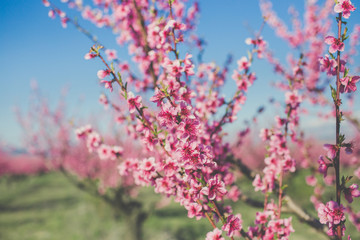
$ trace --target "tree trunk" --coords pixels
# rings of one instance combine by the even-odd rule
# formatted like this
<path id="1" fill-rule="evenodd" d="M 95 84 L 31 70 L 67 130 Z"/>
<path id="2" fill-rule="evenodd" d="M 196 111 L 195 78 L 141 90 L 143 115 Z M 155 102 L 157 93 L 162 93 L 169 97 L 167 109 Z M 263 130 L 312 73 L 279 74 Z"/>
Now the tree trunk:
<path id="1" fill-rule="evenodd" d="M 143 240 L 143 225 L 148 215 L 144 212 L 140 210 L 142 209 L 134 208 L 136 209 L 132 209 L 125 214 L 124 215 L 125 235 L 125 239 L 130 240 Z"/>

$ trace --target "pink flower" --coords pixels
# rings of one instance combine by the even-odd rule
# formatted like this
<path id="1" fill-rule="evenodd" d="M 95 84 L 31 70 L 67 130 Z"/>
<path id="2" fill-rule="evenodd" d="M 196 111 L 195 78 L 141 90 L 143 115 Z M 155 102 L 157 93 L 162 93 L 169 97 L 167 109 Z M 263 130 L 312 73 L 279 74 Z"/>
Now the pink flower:
<path id="1" fill-rule="evenodd" d="M 336 73 L 335 68 L 337 65 L 336 61 L 334 59 L 330 59 L 328 55 L 325 55 L 325 57 L 321 57 L 319 60 L 320 66 L 320 70 L 324 72 L 326 71 L 328 75 L 335 75 Z M 342 63 L 341 65 L 343 66 Z"/>
<path id="2" fill-rule="evenodd" d="M 49 7 L 50 6 L 50 2 L 47 0 L 42 0 L 43 3 L 45 7 Z"/>
<path id="3" fill-rule="evenodd" d="M 354 11 L 356 9 L 352 4 L 350 0 L 337 0 L 337 4 L 334 7 L 334 11 L 337 13 L 342 13 L 344 18 L 348 19 L 350 16 L 350 12 Z"/>
<path id="4" fill-rule="evenodd" d="M 172 28 L 180 30 L 186 30 L 186 25 L 182 23 L 179 23 L 174 20 L 170 20 L 166 25 L 164 29 L 166 31 L 170 28 Z"/>
<path id="5" fill-rule="evenodd" d="M 184 71 L 184 67 L 181 66 L 181 64 L 180 60 L 176 60 L 172 61 L 170 59 L 166 59 L 164 62 L 164 66 L 165 66 L 169 74 L 170 74 L 175 77 L 181 77 L 182 72 Z"/>
<path id="6" fill-rule="evenodd" d="M 345 199 L 350 203 L 354 202 L 353 201 L 353 197 L 360 197 L 360 191 L 358 189 L 359 186 L 357 184 L 353 184 L 348 188 L 346 188 L 342 191 L 344 191 Z"/>
<path id="7" fill-rule="evenodd" d="M 100 82 L 102 85 L 103 83 L 105 88 L 110 90 L 111 93 L 113 91 L 112 82 L 112 81 L 101 80 Z"/>
<path id="8" fill-rule="evenodd" d="M 345 215 L 344 213 L 345 209 L 341 203 L 339 207 L 338 202 L 333 201 L 329 201 L 326 205 L 322 204 L 322 203 L 319 205 L 318 212 L 319 219 L 322 224 L 329 224 L 330 226 L 339 224 L 341 221 L 345 221 Z"/>
<path id="9" fill-rule="evenodd" d="M 267 223 L 268 219 L 268 216 L 269 214 L 265 212 L 257 212 L 256 215 L 255 224 L 263 224 Z"/>
<path id="10" fill-rule="evenodd" d="M 235 231 L 237 231 L 241 230 L 242 226 L 241 214 L 237 214 L 236 216 L 232 215 L 230 215 L 227 217 L 227 221 L 225 225 L 222 228 L 222 230 L 226 231 L 228 236 L 231 237 L 233 236 Z"/>
<path id="11" fill-rule="evenodd" d="M 191 76 L 195 74 L 194 69 L 194 65 L 191 61 L 190 59 L 192 56 L 192 55 L 187 53 L 184 60 L 184 69 L 185 73 L 189 76 Z"/>
<path id="12" fill-rule="evenodd" d="M 226 194 L 227 192 L 227 190 L 225 188 L 225 183 L 217 178 L 219 177 L 217 176 L 208 181 L 208 186 L 203 188 L 201 192 L 203 194 L 208 196 L 209 200 L 213 200 L 217 197 L 220 197 Z"/>
<path id="13" fill-rule="evenodd" d="M 251 65 L 251 64 L 245 56 L 243 57 L 239 60 L 237 61 L 238 67 L 238 69 L 239 71 L 246 70 L 244 71 L 248 70 Z"/>
<path id="14" fill-rule="evenodd" d="M 94 151 L 97 147 L 98 148 L 101 142 L 101 139 L 99 134 L 95 132 L 90 132 L 92 133 L 88 134 L 87 141 L 87 146 L 90 153 Z"/>
<path id="15" fill-rule="evenodd" d="M 127 102 L 129 106 L 129 111 L 130 113 L 134 113 L 136 109 L 136 108 L 140 109 L 142 105 L 141 100 L 142 102 L 142 100 L 141 96 L 136 96 L 136 98 L 132 92 L 128 92 L 127 97 Z"/>
<path id="16" fill-rule="evenodd" d="M 193 217 L 201 215 L 202 207 L 202 206 L 196 203 L 191 203 L 188 205 L 184 207 L 188 210 L 188 216 L 189 218 L 193 218 Z"/>
<path id="17" fill-rule="evenodd" d="M 237 202 L 241 193 L 237 186 L 232 186 L 228 192 L 227 197 L 233 201 L 233 202 Z"/>
<path id="18" fill-rule="evenodd" d="M 283 166 L 283 170 L 286 171 L 295 172 L 296 168 L 296 166 L 295 159 L 291 158 L 286 158 L 286 159 L 282 161 Z"/>
<path id="19" fill-rule="evenodd" d="M 101 94 L 99 97 L 99 102 L 104 105 L 105 109 L 107 109 L 109 105 L 109 102 L 105 94 Z"/>
<path id="20" fill-rule="evenodd" d="M 155 138 L 151 132 L 147 129 L 146 129 L 144 137 L 142 138 L 142 142 L 145 144 L 148 149 L 148 150 L 153 151 L 154 147 L 158 142 L 158 139 Z"/>
<path id="21" fill-rule="evenodd" d="M 338 149 L 336 145 L 328 144 L 324 144 L 323 148 L 327 151 L 327 157 L 331 159 L 334 159 L 336 155 Z"/>
<path id="22" fill-rule="evenodd" d="M 162 102 L 162 100 L 166 97 L 164 93 L 160 90 L 157 88 L 156 87 L 154 96 L 151 97 L 150 100 L 151 101 L 155 103 L 157 103 L 157 107 L 161 106 Z"/>
<path id="23" fill-rule="evenodd" d="M 97 57 L 97 54 L 91 53 L 87 53 L 86 55 L 85 53 L 84 59 L 87 60 Z"/>
<path id="24" fill-rule="evenodd" d="M 146 171 L 150 171 L 154 170 L 155 162 L 155 158 L 153 157 L 149 157 L 151 158 L 145 158 L 141 163 L 140 167 L 141 169 Z"/>
<path id="25" fill-rule="evenodd" d="M 102 144 L 98 147 L 97 151 L 98 155 L 101 160 L 107 160 L 111 158 L 112 156 L 112 150 L 110 146 L 103 144 Z"/>
<path id="26" fill-rule="evenodd" d="M 110 49 L 106 49 L 105 52 L 106 56 L 107 54 L 107 58 L 110 62 L 111 61 L 115 59 L 117 59 L 117 54 L 116 50 Z"/>
<path id="27" fill-rule="evenodd" d="M 206 238 L 205 240 L 226 240 L 221 236 L 222 232 L 222 231 L 217 228 L 216 228 L 212 231 L 207 233 Z"/>
<path id="28" fill-rule="evenodd" d="M 291 92 L 286 92 L 285 95 L 285 100 L 286 104 L 289 104 L 292 108 L 296 108 L 300 103 L 302 100 L 301 96 L 299 96 L 297 91 L 296 90 Z"/>
<path id="29" fill-rule="evenodd" d="M 70 19 L 66 17 L 62 17 L 60 21 L 61 21 L 61 24 L 63 28 L 66 28 L 67 27 L 67 23 L 69 20 Z"/>
<path id="30" fill-rule="evenodd" d="M 124 149 L 120 146 L 113 146 L 111 150 L 111 155 L 112 153 L 111 159 L 114 160 L 124 152 Z"/>
<path id="31" fill-rule="evenodd" d="M 310 186 L 315 186 L 317 182 L 317 180 L 314 175 L 309 175 L 311 176 L 307 176 L 306 179 L 306 183 Z"/>
<path id="32" fill-rule="evenodd" d="M 254 187 L 255 188 L 254 191 L 256 191 L 256 192 L 260 190 L 260 191 L 264 191 L 266 187 L 263 183 L 263 182 L 259 174 L 257 174 L 254 179 L 254 180 L 252 184 Z"/>
<path id="33" fill-rule="evenodd" d="M 199 134 L 200 122 L 197 120 L 188 118 L 180 123 L 178 127 L 179 136 L 178 137 L 182 138 L 186 138 L 190 136 L 195 136 Z"/>
<path id="34" fill-rule="evenodd" d="M 329 166 L 329 164 L 325 163 L 324 158 L 323 160 L 323 156 L 320 156 L 318 160 L 319 166 L 318 171 L 324 175 L 324 179 L 327 175 L 327 171 Z"/>
<path id="35" fill-rule="evenodd" d="M 344 51 L 344 44 L 341 40 L 336 38 L 332 36 L 327 36 L 325 39 L 325 43 L 330 45 L 329 52 L 331 53 L 335 53 L 337 51 Z"/>
<path id="36" fill-rule="evenodd" d="M 105 70 L 99 70 L 97 73 L 98 78 L 102 79 L 109 75 L 111 72 L 111 70 L 107 69 Z"/>
<path id="37" fill-rule="evenodd" d="M 360 80 L 360 76 L 355 76 L 351 77 L 347 76 L 347 77 L 340 79 L 341 84 L 340 88 L 340 92 L 343 93 L 348 93 L 355 92 L 357 90 L 356 83 Z"/>
<path id="38" fill-rule="evenodd" d="M 75 130 L 75 132 L 78 138 L 83 138 L 87 136 L 87 134 L 89 134 L 93 131 L 91 125 L 85 125 L 87 126 L 80 127 Z"/>
<path id="39" fill-rule="evenodd" d="M 50 11 L 49 9 L 48 16 L 53 19 L 55 18 L 55 11 L 51 9 Z"/>

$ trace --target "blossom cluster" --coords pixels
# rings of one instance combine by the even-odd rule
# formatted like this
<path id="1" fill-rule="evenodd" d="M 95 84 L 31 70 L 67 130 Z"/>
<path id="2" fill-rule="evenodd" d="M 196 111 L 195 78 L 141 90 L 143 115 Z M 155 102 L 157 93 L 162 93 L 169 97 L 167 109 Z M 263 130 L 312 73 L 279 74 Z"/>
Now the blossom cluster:
<path id="1" fill-rule="evenodd" d="M 108 144 L 90 125 L 76 129 L 77 136 L 85 141 L 88 152 L 95 153 L 102 161 L 122 159 L 116 169 L 121 177 L 133 179 L 135 185 L 153 187 L 156 193 L 171 196 L 185 208 L 189 218 L 207 218 L 214 229 L 207 234 L 206 239 L 224 239 L 223 233 L 232 238 L 240 234 L 246 238 L 273 239 L 289 239 L 293 230 L 291 217 L 281 218 L 285 174 L 294 172 L 297 168 L 295 158 L 290 150 L 288 138 L 301 149 L 305 149 L 302 133 L 299 131 L 300 115 L 306 111 L 299 107 L 305 101 L 315 104 L 326 105 L 323 95 L 321 72 L 326 72 L 329 77 L 341 72 L 340 93 L 355 92 L 360 76 L 350 75 L 345 60 L 336 61 L 333 53 L 345 51 L 344 39 L 327 36 L 331 25 L 327 18 L 333 10 L 348 18 L 355 9 L 349 0 L 338 0 L 335 5 L 328 0 L 323 9 L 313 1 L 309 1 L 306 7 L 305 24 L 302 28 L 296 9 L 291 9 L 293 32 L 289 31 L 284 23 L 279 19 L 268 1 L 261 1 L 265 22 L 275 29 L 276 33 L 294 48 L 304 49 L 298 58 L 288 56 L 289 70 L 274 57 L 260 33 L 244 41 L 253 48 L 249 54 L 238 59 L 231 78 L 236 86 L 233 94 L 229 99 L 220 95 L 228 76 L 231 60 L 227 61 L 223 68 L 213 63 L 197 62 L 191 54 L 181 52 L 179 46 L 188 39 L 195 39 L 198 48 L 202 49 L 202 41 L 193 33 L 199 9 L 198 2 L 186 4 L 180 0 L 172 1 L 162 0 L 154 2 L 138 0 L 130 1 L 94 1 L 93 5 L 84 6 L 82 1 L 68 0 L 67 5 L 81 12 L 83 18 L 100 27 L 109 28 L 118 35 L 117 42 L 127 47 L 133 61 L 139 69 L 133 70 L 128 63 L 119 59 L 116 50 L 104 48 L 96 43 L 83 58 L 101 60 L 105 66 L 96 73 L 100 83 L 109 91 L 117 94 L 129 111 L 125 111 L 103 93 L 98 100 L 107 108 L 112 107 L 116 113 L 116 122 L 124 125 L 129 138 L 139 141 L 147 155 L 139 157 L 123 157 L 124 148 Z M 284 91 L 284 116 L 275 116 L 275 126 L 261 130 L 260 137 L 267 147 L 262 174 L 255 175 L 253 182 L 256 191 L 261 191 L 265 196 L 264 210 L 256 213 L 254 224 L 246 233 L 243 228 L 241 215 L 234 213 L 231 207 L 225 204 L 226 199 L 238 200 L 243 195 L 236 184 L 237 176 L 232 169 L 233 165 L 227 159 L 231 156 L 230 145 L 224 139 L 223 126 L 236 120 L 239 112 L 247 99 L 247 94 L 256 80 L 256 74 L 252 71 L 255 56 L 261 59 L 266 59 L 285 80 L 277 82 L 275 86 Z M 329 226 L 329 234 L 336 235 L 335 228 L 340 224 L 344 229 L 344 207 L 335 201 L 325 205 L 318 202 L 320 222 Z M 319 158 L 319 171 L 326 176 L 328 168 L 333 166 L 334 152 L 339 148 L 351 149 L 348 142 L 341 146 L 329 145 L 328 156 Z M 359 195 L 357 184 L 346 188 L 344 184 L 343 189 L 346 199 L 350 202 Z M 47 0 L 43 3 L 56 13 L 61 12 Z M 319 59 L 325 49 L 325 44 L 330 45 L 329 54 Z M 271 194 L 278 194 L 278 204 L 270 198 Z M 316 185 L 314 178 L 307 178 L 310 185 Z M 304 167 L 311 164 L 299 163 Z M 66 17 L 66 22 L 72 21 Z"/>

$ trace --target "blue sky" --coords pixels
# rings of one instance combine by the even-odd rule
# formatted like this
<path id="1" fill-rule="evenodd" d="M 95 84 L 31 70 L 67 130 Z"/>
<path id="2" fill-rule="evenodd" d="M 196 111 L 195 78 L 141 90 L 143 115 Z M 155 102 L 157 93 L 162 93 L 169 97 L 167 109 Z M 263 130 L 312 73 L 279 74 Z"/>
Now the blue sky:
<path id="1" fill-rule="evenodd" d="M 102 111 L 102 107 L 98 103 L 98 96 L 103 90 L 98 84 L 96 73 L 103 66 L 97 61 L 86 61 L 83 57 L 92 44 L 89 40 L 72 26 L 64 30 L 61 26 L 59 20 L 53 20 L 48 17 L 48 9 L 43 6 L 41 1 L 0 0 L 0 28 L 1 32 L 0 43 L 1 48 L 0 61 L 0 140 L 15 146 L 20 146 L 21 132 L 12 109 L 17 106 L 26 111 L 28 104 L 30 91 L 30 80 L 36 80 L 41 90 L 51 103 L 55 103 L 59 99 L 61 89 L 65 86 L 69 87 L 67 102 L 70 107 L 70 115 L 77 114 L 84 116 Z M 204 57 L 205 61 L 215 61 L 222 65 L 228 53 L 232 53 L 235 60 L 246 54 L 247 50 L 244 40 L 252 34 L 248 28 L 256 30 L 260 27 L 262 20 L 258 1 L 223 0 L 225 1 L 208 0 L 200 2 L 201 13 L 197 32 L 199 36 L 205 38 L 207 45 Z M 273 95 L 281 97 L 281 93 L 269 87 L 269 83 L 277 78 L 272 72 L 272 68 L 264 61 L 255 61 L 253 70 L 257 72 L 258 79 L 248 95 L 248 101 L 239 118 L 244 119 L 253 114 L 257 108 Z M 84 20 L 80 19 L 80 23 L 93 33 L 109 48 L 118 49 L 119 55 L 123 56 L 127 53 L 127 49 L 122 49 L 116 44 L 114 35 L 107 29 L 99 29 Z M 266 26 L 262 33 L 272 48 L 281 59 L 285 59 L 287 49 L 284 42 L 275 37 L 272 30 Z M 273 7 L 284 20 L 288 20 L 287 10 L 290 5 L 294 5 L 302 15 L 304 7 L 304 1 L 298 1 L 278 0 Z M 348 28 L 352 30 L 352 23 L 360 23 L 360 15 L 358 10 L 350 19 Z M 69 17 L 75 17 L 77 13 L 69 10 Z M 52 1 L 59 6 L 66 8 L 60 1 Z M 82 98 L 83 103 L 79 104 Z"/>

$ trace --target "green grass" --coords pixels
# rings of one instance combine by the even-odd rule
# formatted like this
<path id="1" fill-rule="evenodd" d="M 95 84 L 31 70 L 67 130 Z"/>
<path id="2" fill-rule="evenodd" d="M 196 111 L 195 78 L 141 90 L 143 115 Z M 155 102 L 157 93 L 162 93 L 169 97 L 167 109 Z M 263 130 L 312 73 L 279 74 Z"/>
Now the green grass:
<path id="1" fill-rule="evenodd" d="M 119 239 L 126 239 L 125 234 L 126 227 L 124 218 L 116 218 L 115 211 L 100 199 L 79 190 L 58 173 L 53 173 L 32 177 L 25 177 L 19 179 L 0 177 L 0 240 L 40 240 L 45 239 L 58 240 L 81 240 L 102 239 L 106 240 Z M 205 234 L 212 229 L 206 218 L 198 221 L 194 219 L 188 219 L 186 210 L 172 201 L 168 206 L 158 209 L 152 206 L 153 212 L 144 225 L 144 239 L 189 240 L 205 239 Z M 306 172 L 291 181 L 292 188 L 286 189 L 298 204 L 303 204 L 313 213 L 311 205 L 307 203 L 312 191 L 311 187 L 306 186 L 301 180 L 306 174 Z M 293 217 L 293 224 L 296 231 L 290 239 L 303 240 L 314 239 L 321 240 L 327 238 L 310 228 Z M 243 216 L 245 229 L 253 222 L 255 214 L 259 210 L 251 207 L 241 202 L 237 202 L 234 206 L 234 213 L 240 212 Z M 143 201 L 155 203 L 160 198 L 154 194 L 152 188 L 147 188 L 140 193 Z M 260 200 L 262 195 L 253 192 L 251 186 L 248 181 L 241 181 L 242 191 Z M 360 239 L 360 235 L 352 225 L 348 223 L 348 229 L 354 239 Z M 355 199 L 353 205 L 358 206 L 359 199 Z"/>

